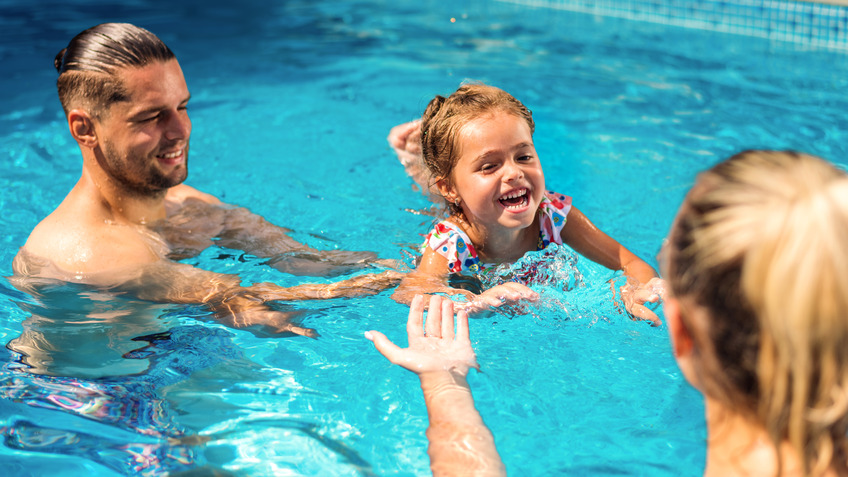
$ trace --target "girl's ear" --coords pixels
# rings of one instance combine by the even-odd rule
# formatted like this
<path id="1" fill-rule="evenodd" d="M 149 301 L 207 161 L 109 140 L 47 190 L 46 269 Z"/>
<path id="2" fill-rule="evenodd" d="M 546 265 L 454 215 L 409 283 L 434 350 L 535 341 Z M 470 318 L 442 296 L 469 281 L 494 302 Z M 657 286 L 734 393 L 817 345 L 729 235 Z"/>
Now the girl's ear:
<path id="1" fill-rule="evenodd" d="M 441 194 L 447 201 L 451 203 L 455 203 L 459 197 L 456 193 L 455 189 L 446 179 L 440 178 L 436 180 L 436 186 Z"/>
<path id="2" fill-rule="evenodd" d="M 87 111 L 75 109 L 68 113 L 68 122 L 70 131 L 75 140 L 82 146 L 92 148 L 96 146 L 98 142 L 93 120 Z"/>

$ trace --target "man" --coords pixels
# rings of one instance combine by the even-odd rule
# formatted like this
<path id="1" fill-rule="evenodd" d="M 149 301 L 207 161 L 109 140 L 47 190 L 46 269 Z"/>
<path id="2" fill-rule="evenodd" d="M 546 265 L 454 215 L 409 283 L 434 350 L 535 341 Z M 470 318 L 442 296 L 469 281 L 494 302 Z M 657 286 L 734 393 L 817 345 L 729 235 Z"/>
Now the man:
<path id="1" fill-rule="evenodd" d="M 57 56 L 54 63 L 59 72 L 58 91 L 71 133 L 79 145 L 83 159 L 82 176 L 58 208 L 38 224 L 14 260 L 13 268 L 17 276 L 55 279 L 129 291 L 139 298 L 153 301 L 207 304 L 223 322 L 236 327 L 260 327 L 270 331 L 313 335 L 315 331 L 291 325 L 289 315 L 270 308 L 265 301 L 332 298 L 374 293 L 396 283 L 399 275 L 395 272 L 359 276 L 332 284 L 308 284 L 287 288 L 265 283 L 242 287 L 238 276 L 209 272 L 173 260 L 195 255 L 214 243 L 269 259 L 279 269 L 291 273 L 336 274 L 367 266 L 373 253 L 314 250 L 288 237 L 285 230 L 244 209 L 228 206 L 212 196 L 185 185 L 191 128 L 187 110 L 190 95 L 180 67 L 172 51 L 152 33 L 131 24 L 100 24 L 79 34 Z"/>

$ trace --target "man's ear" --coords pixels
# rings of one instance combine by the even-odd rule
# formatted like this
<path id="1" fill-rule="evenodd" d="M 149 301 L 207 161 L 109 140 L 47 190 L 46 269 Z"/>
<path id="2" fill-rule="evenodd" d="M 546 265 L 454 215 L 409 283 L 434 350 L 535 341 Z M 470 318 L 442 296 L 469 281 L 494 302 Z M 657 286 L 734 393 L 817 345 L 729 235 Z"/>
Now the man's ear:
<path id="1" fill-rule="evenodd" d="M 438 178 L 435 183 L 440 193 L 448 202 L 452 203 L 456 203 L 458 196 L 455 191 L 454 187 L 448 183 L 448 181 L 442 178 Z"/>
<path id="2" fill-rule="evenodd" d="M 97 145 L 98 141 L 94 126 L 94 122 L 90 115 L 87 111 L 79 109 L 73 109 L 68 114 L 68 122 L 70 131 L 75 140 L 82 146 L 93 148 Z"/>

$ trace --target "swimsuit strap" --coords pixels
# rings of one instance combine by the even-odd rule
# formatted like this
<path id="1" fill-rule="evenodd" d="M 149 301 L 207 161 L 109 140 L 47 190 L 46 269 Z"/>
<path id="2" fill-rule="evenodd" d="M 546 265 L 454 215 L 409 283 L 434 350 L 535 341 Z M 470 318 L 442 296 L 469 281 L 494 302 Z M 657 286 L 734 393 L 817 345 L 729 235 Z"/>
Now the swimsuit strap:
<path id="1" fill-rule="evenodd" d="M 438 223 L 426 238 L 421 248 L 422 253 L 428 247 L 448 260 L 448 267 L 449 273 L 458 273 L 465 269 L 476 273 L 479 269 L 479 259 L 471 241 L 467 235 L 461 228 L 449 221 L 446 220 Z"/>
<path id="2" fill-rule="evenodd" d="M 572 206 L 572 197 L 550 191 L 547 191 L 541 201 L 538 212 L 540 217 L 540 235 L 536 250 L 543 250 L 551 243 L 562 244 L 561 232 L 566 223 L 568 213 Z"/>
<path id="3" fill-rule="evenodd" d="M 448 260 L 448 273 L 459 273 L 466 270 L 473 273 L 477 273 L 496 266 L 496 264 L 484 264 L 479 261 L 478 255 L 469 237 L 459 226 L 445 219 L 437 224 L 426 237 L 419 250 L 422 254 L 428 247 Z M 571 197 L 548 191 L 542 198 L 538 211 L 540 218 L 540 235 L 536 250 L 542 250 L 552 243 L 562 245 L 561 231 L 566 222 L 566 217 L 571 208 Z"/>

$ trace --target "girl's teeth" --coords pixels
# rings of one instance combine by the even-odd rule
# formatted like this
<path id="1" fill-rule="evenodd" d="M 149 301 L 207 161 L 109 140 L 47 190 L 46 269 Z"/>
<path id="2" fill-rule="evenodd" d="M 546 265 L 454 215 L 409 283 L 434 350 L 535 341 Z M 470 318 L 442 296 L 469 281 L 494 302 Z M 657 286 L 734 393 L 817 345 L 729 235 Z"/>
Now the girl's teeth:
<path id="1" fill-rule="evenodd" d="M 505 196 L 501 198 L 503 199 L 511 199 L 516 198 L 522 196 L 526 193 L 526 190 L 519 190 L 521 191 L 516 191 Z"/>
<path id="2" fill-rule="evenodd" d="M 501 203 L 507 210 L 514 209 L 519 209 L 527 206 L 529 202 L 529 198 L 527 196 L 527 188 L 507 194 L 499 199 Z M 521 199 L 514 203 L 507 203 L 510 202 L 514 202 L 514 199 Z"/>
<path id="3" fill-rule="evenodd" d="M 523 198 L 519 204 L 511 205 L 505 205 L 506 210 L 507 209 L 518 209 L 526 206 L 527 204 L 527 197 Z"/>

